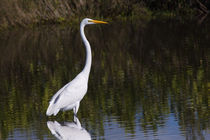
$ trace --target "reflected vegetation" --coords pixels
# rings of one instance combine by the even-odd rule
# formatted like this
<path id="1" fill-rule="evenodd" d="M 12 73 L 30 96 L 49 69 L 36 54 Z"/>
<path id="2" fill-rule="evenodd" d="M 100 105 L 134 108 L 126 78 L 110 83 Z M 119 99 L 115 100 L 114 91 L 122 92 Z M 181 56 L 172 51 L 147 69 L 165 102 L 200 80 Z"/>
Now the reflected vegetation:
<path id="1" fill-rule="evenodd" d="M 146 138 L 152 130 L 152 135 L 159 136 L 158 130 L 164 127 L 171 114 L 176 119 L 173 121 L 178 123 L 179 131 L 176 135 L 181 135 L 188 139 L 205 139 L 210 134 L 210 77 L 209 65 L 210 55 L 209 48 L 210 44 L 209 41 L 210 23 L 207 22 L 201 26 L 191 23 L 179 23 L 175 21 L 152 21 L 146 24 L 135 22 L 118 22 L 110 24 L 106 27 L 98 26 L 93 28 L 90 26 L 86 29 L 86 33 L 91 44 L 93 53 L 93 60 L 92 69 L 90 74 L 89 87 L 88 91 L 81 103 L 78 115 L 84 128 L 95 138 L 104 138 L 106 129 L 104 122 L 114 123 L 113 118 L 118 118 L 116 122 L 130 138 L 135 138 L 141 130 Z M 0 123 L 0 139 L 6 139 L 15 134 L 16 129 L 24 129 L 29 134 L 33 132 L 36 137 L 41 140 L 45 138 L 53 139 L 46 125 L 47 120 L 54 118 L 47 118 L 45 114 L 49 101 L 56 91 L 69 81 L 73 79 L 83 68 L 85 61 L 85 51 L 79 35 L 79 28 L 72 27 L 52 26 L 42 26 L 38 28 L 27 29 L 17 29 L 14 31 L 5 31 L 0 33 L 0 75 L 1 79 L 0 84 Z M 74 114 L 70 111 L 63 113 L 59 113 L 55 120 L 69 121 Z M 59 123 L 54 122 L 55 125 Z"/>

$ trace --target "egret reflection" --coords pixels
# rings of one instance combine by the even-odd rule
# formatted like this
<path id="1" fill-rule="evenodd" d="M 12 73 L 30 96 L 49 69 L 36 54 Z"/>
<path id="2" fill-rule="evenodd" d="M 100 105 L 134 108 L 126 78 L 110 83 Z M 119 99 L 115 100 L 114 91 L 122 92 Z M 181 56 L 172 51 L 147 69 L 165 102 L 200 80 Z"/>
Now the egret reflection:
<path id="1" fill-rule="evenodd" d="M 74 122 L 64 122 L 64 124 L 62 125 L 56 121 L 52 122 L 54 121 L 49 121 L 48 120 L 47 125 L 51 132 L 57 139 L 62 140 L 91 140 L 91 137 L 89 133 L 82 127 L 80 122 L 78 118 L 75 115 L 74 118 Z"/>

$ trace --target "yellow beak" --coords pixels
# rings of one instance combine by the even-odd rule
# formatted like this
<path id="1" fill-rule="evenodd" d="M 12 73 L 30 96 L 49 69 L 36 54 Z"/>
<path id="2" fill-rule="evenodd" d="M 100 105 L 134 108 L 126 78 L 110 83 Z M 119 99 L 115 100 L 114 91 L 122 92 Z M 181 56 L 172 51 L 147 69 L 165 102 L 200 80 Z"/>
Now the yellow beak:
<path id="1" fill-rule="evenodd" d="M 108 24 L 108 22 L 101 21 L 97 20 L 88 20 L 91 22 L 99 24 Z"/>

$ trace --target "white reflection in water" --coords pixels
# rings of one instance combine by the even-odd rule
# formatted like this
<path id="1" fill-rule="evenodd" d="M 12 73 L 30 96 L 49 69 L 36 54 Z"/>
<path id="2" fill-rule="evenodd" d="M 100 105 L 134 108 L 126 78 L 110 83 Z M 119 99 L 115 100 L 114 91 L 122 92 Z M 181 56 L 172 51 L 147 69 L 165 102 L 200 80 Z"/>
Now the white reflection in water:
<path id="1" fill-rule="evenodd" d="M 53 135 L 60 140 L 91 140 L 91 137 L 89 133 L 82 127 L 81 128 L 81 124 L 79 120 L 75 115 L 74 118 L 74 122 L 65 122 L 64 125 L 62 125 L 56 121 L 52 122 L 53 121 L 49 121 L 48 120 L 47 125 Z"/>

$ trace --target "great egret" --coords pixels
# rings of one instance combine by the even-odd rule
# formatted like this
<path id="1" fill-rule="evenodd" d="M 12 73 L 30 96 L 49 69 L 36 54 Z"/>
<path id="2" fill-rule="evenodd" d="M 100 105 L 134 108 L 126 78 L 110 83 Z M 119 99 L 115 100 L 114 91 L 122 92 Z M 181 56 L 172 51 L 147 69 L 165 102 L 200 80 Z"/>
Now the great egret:
<path id="1" fill-rule="evenodd" d="M 91 67 L 92 57 L 91 52 L 91 48 L 89 43 L 84 33 L 84 29 L 86 25 L 91 24 L 107 24 L 107 22 L 95 20 L 87 18 L 84 18 L 80 24 L 80 31 L 81 37 L 85 46 L 86 50 L 86 63 L 84 68 L 72 81 L 68 83 L 57 92 L 52 98 L 50 102 L 49 106 L 47 110 L 46 115 L 49 116 L 53 114 L 55 116 L 60 110 L 64 110 L 64 111 L 68 110 L 73 109 L 74 115 L 76 115 L 79 108 L 80 102 L 86 93 L 87 92 L 89 75 Z"/>
<path id="2" fill-rule="evenodd" d="M 69 139 L 74 140 L 91 140 L 91 137 L 89 133 L 82 127 L 80 122 L 78 118 L 74 116 L 74 122 L 64 122 L 64 125 L 59 124 L 57 121 L 51 122 L 53 121 L 49 121 L 48 120 L 47 125 L 53 135 L 60 140 L 71 140 Z"/>

